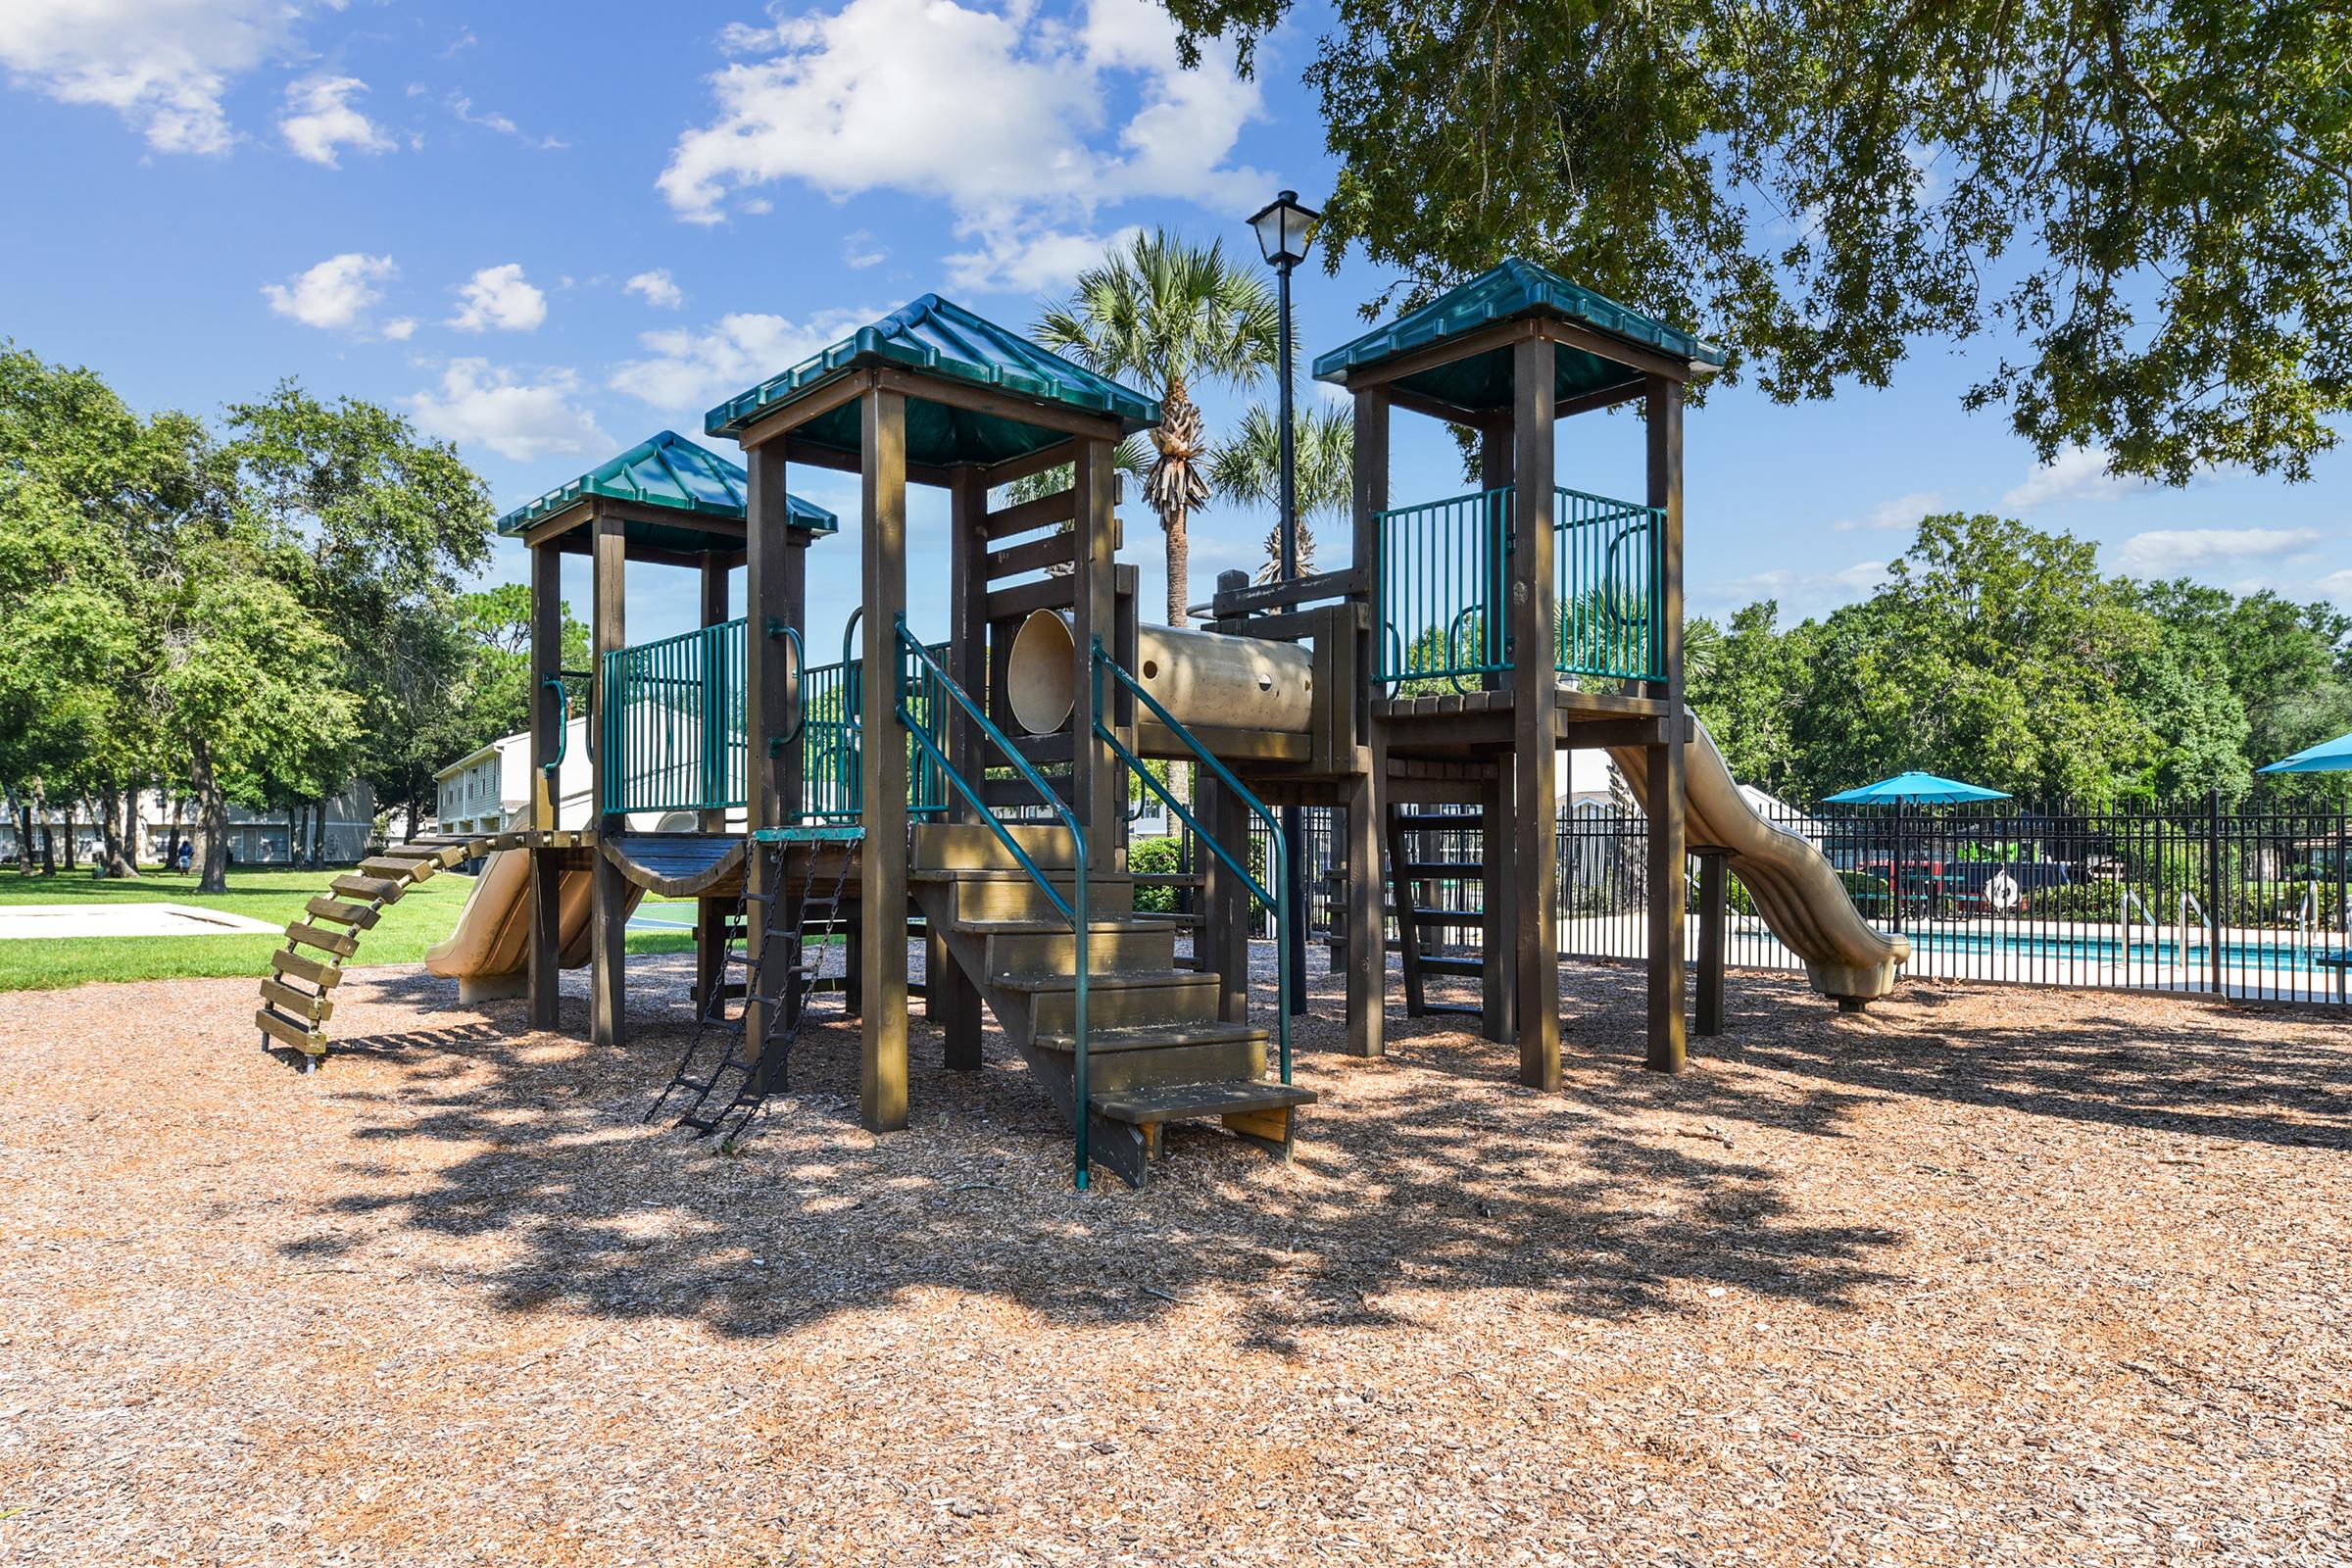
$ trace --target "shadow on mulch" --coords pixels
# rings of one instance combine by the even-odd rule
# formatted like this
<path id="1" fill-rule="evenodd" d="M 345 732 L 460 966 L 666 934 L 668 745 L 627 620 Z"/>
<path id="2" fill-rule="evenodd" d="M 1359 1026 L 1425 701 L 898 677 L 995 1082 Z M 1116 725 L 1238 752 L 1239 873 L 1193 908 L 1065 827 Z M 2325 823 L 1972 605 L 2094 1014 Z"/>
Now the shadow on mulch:
<path id="1" fill-rule="evenodd" d="M 1907 1095 L 2206 1137 L 2343 1146 L 2352 1054 L 2254 1033 L 2245 1014 L 2217 1007 L 2162 1035 L 2075 1000 L 2065 1027 L 1942 1028 L 1943 993 L 1919 985 L 1864 1018 L 1840 1017 L 1786 982 L 1735 983 L 1726 1036 L 1694 1043 L 1694 1071 L 1672 1080 L 1642 1072 L 1640 971 L 1578 965 L 1562 974 L 1567 1088 L 1552 1098 L 1517 1086 L 1515 1053 L 1433 1020 L 1389 1016 L 1390 1061 L 1356 1062 L 1312 1049 L 1329 1025 L 1309 1025 L 1300 1060 L 1326 1100 L 1303 1122 L 1298 1169 L 1286 1172 L 1215 1131 L 1177 1129 L 1150 1191 L 1128 1194 L 1103 1172 L 1093 1196 L 1069 1190 L 1066 1131 L 992 1030 L 982 1072 L 946 1072 L 937 1030 L 915 1017 L 914 1125 L 874 1142 L 855 1127 L 858 1053 L 854 1026 L 812 1026 L 797 1050 L 792 1084 L 739 1157 L 643 1118 L 692 1033 L 685 958 L 632 961 L 629 1043 L 610 1052 L 527 1030 L 519 1000 L 467 1011 L 471 1024 L 337 1045 L 412 1059 L 394 1095 L 402 1114 L 361 1128 L 368 1145 L 444 1140 L 468 1151 L 409 1186 L 372 1161 L 351 1166 L 368 1189 L 319 1200 L 324 1208 L 494 1246 L 472 1268 L 502 1307 L 698 1321 L 724 1335 L 770 1336 L 924 1288 L 970 1293 L 1066 1323 L 1148 1323 L 1213 1297 L 1240 1303 L 1246 1343 L 1284 1352 L 1309 1328 L 1416 1329 L 1395 1293 L 1518 1292 L 1530 1312 L 1601 1319 L 1691 1310 L 1690 1285 L 1719 1283 L 1838 1309 L 1889 1274 L 1900 1237 L 1887 1227 L 1802 1220 L 1773 1167 L 1740 1153 L 1726 1125 L 1841 1138 L 1857 1106 Z M 387 975 L 380 997 L 432 1010 L 455 997 L 450 982 Z M 585 997 L 573 976 L 563 1024 L 585 1031 Z M 1325 980 L 1317 1013 L 1339 1010 Z M 1714 1064 L 1768 1068 L 1780 1081 Z"/>
<path id="2" fill-rule="evenodd" d="M 1799 1223 L 1766 1164 L 1642 1119 L 1642 1110 L 1703 1109 L 1697 1081 L 1648 1078 L 1638 1058 L 1583 1054 L 1565 1099 L 1520 1089 L 1512 1051 L 1393 1013 L 1394 1060 L 1374 1064 L 1302 1052 L 1326 1101 L 1303 1124 L 1298 1168 L 1287 1172 L 1218 1131 L 1178 1129 L 1150 1190 L 1131 1194 L 1103 1171 L 1092 1196 L 1070 1191 L 1066 1130 L 991 1030 L 988 1067 L 974 1074 L 944 1071 L 938 1030 L 915 1018 L 915 1125 L 875 1142 L 855 1127 L 858 1054 L 854 1027 L 812 1027 L 797 1051 L 792 1085 L 739 1157 L 642 1118 L 692 1032 L 681 958 L 632 962 L 630 1041 L 611 1052 L 526 1031 L 520 1001 L 488 1004 L 466 1026 L 337 1043 L 337 1049 L 404 1059 L 398 1091 L 363 1097 L 361 1114 L 396 1101 L 400 1114 L 368 1120 L 356 1135 L 376 1153 L 417 1139 L 470 1146 L 454 1163 L 396 1179 L 379 1157 L 349 1165 L 359 1190 L 318 1199 L 323 1209 L 494 1245 L 473 1268 L 505 1308 L 697 1320 L 725 1335 L 772 1335 L 922 1287 L 971 1293 L 1067 1323 L 1147 1323 L 1215 1296 L 1242 1302 L 1246 1342 L 1281 1352 L 1310 1327 L 1412 1328 L 1391 1293 L 1515 1291 L 1534 1312 L 1607 1318 L 1688 1309 L 1689 1282 L 1738 1282 L 1750 1290 L 1841 1307 L 1857 1286 L 1884 1278 L 1871 1259 L 1898 1240 L 1887 1228 Z M 386 975 L 379 999 L 430 1008 L 455 995 L 449 981 Z M 575 983 L 565 996 L 564 1028 L 584 1026 L 584 993 Z"/>

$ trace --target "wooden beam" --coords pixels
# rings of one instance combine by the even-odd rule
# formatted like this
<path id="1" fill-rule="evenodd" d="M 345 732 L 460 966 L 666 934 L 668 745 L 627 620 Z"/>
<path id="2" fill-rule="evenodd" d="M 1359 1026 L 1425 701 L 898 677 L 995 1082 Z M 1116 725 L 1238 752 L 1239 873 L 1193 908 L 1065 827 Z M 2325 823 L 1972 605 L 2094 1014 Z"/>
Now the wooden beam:
<path id="1" fill-rule="evenodd" d="M 519 537 L 525 546 L 535 549 L 593 521 L 595 498 L 584 496 L 577 501 L 530 525 Z"/>
<path id="2" fill-rule="evenodd" d="M 795 625 L 792 563 L 804 557 L 782 520 L 788 514 L 785 444 L 774 442 L 746 450 L 748 537 L 744 604 L 747 627 L 743 697 L 746 745 L 746 830 L 753 833 L 789 822 L 801 804 L 799 788 L 788 786 L 768 742 L 789 729 L 789 694 L 782 643 L 763 634 L 772 621 Z M 745 944 L 749 973 L 760 976 L 771 937 L 797 924 L 797 906 L 786 906 L 786 888 L 774 858 L 755 843 L 745 865 L 747 926 Z M 797 986 L 759 985 L 745 999 L 743 1024 L 746 1042 L 765 1042 L 780 1008 L 788 1021 L 798 999 Z M 755 1061 L 755 1086 L 771 1086 L 777 1064 Z"/>
<path id="3" fill-rule="evenodd" d="M 1697 969 L 1695 1032 L 1701 1036 L 1718 1036 L 1723 1030 L 1725 992 L 1725 953 L 1728 916 L 1728 852 L 1712 850 L 1699 853 L 1699 930 L 1697 942 Z"/>
<path id="4" fill-rule="evenodd" d="M 698 1016 L 707 1016 L 718 999 L 717 991 L 724 981 L 727 954 L 726 926 L 733 913 L 733 899 L 702 898 L 697 903 L 696 935 L 696 977 L 693 996 Z M 726 622 L 730 606 L 728 570 L 721 556 L 705 554 L 700 570 L 700 625 L 707 628 Z M 713 808 L 699 812 L 698 825 L 707 834 L 722 834 L 727 826 L 725 808 Z M 705 671 L 706 682 L 713 679 L 713 672 Z M 747 662 L 752 657 L 747 643 Z"/>
<path id="5" fill-rule="evenodd" d="M 986 703 L 988 668 L 987 582 L 977 564 L 989 536 L 986 482 L 977 466 L 960 468 L 949 491 L 950 567 L 948 577 L 950 631 L 947 664 L 951 675 L 975 702 Z M 973 1071 L 982 1065 L 983 1000 L 974 980 L 955 957 L 943 936 L 934 931 L 926 959 L 925 1010 L 943 1026 L 946 1064 L 951 1070 Z M 978 724 L 958 708 L 951 710 L 947 741 L 952 763 L 964 778 L 981 779 L 986 766 L 985 740 Z M 975 814 L 959 794 L 949 791 L 953 819 L 968 822 Z"/>
<path id="6" fill-rule="evenodd" d="M 1382 826 L 1380 804 L 1381 768 L 1369 766 L 1347 779 L 1346 791 L 1347 853 L 1350 873 L 1346 886 L 1344 920 L 1347 935 L 1346 985 L 1347 1047 L 1351 1054 L 1368 1058 L 1385 1055 L 1385 1003 L 1386 957 L 1384 903 L 1381 873 Z M 1304 846 L 1294 846 L 1294 853 L 1303 853 Z"/>
<path id="7" fill-rule="evenodd" d="M 985 483 L 993 489 L 1074 462 L 1080 441 L 1072 437 L 983 467 Z"/>
<path id="8" fill-rule="evenodd" d="M 564 703 L 560 693 L 544 684 L 561 668 L 562 618 L 561 555 L 551 545 L 529 549 L 531 612 L 531 810 L 528 826 L 545 832 L 560 827 L 561 777 L 551 777 L 542 767 L 564 747 Z M 558 1026 L 560 1014 L 560 872 L 551 851 L 528 851 L 529 879 L 526 973 L 529 1020 L 533 1029 L 552 1030 Z"/>
<path id="9" fill-rule="evenodd" d="M 1601 388 L 1559 401 L 1555 413 L 1559 418 L 1611 407 L 1645 396 L 1647 385 L 1646 378 L 1637 377 L 1620 384 Z"/>
<path id="10" fill-rule="evenodd" d="M 1649 868 L 1648 1068 L 1679 1073 L 1686 1064 L 1686 751 L 1677 725 L 1664 743 L 1648 749 Z M 1682 429 L 1683 390 L 1681 380 L 1658 375 L 1650 381 L 1646 410 L 1647 498 L 1664 519 L 1658 534 L 1658 616 L 1668 710 L 1675 715 L 1684 712 Z"/>
<path id="11" fill-rule="evenodd" d="M 985 603 L 985 617 L 993 623 L 1023 618 L 1038 610 L 1068 608 L 1072 601 L 1073 587 L 1068 577 L 1049 577 L 989 591 Z"/>
<path id="12" fill-rule="evenodd" d="M 616 695 L 606 688 L 605 657 L 626 646 L 624 578 L 626 555 L 623 518 L 599 513 L 594 526 L 591 709 L 588 729 L 593 739 L 595 818 L 601 834 L 625 831 L 625 817 L 605 813 L 621 760 L 610 755 L 604 745 L 606 719 Z M 592 872 L 591 1043 L 600 1047 L 618 1047 L 624 1033 L 627 884 L 619 868 L 600 856 Z"/>
<path id="13" fill-rule="evenodd" d="M 909 399 L 961 410 L 1042 430 L 1083 439 L 1106 439 L 1115 444 L 1125 433 L 1124 422 L 1115 416 L 1091 414 L 1053 403 L 1034 401 L 1004 391 L 886 365 L 875 371 L 878 386 Z"/>
<path id="14" fill-rule="evenodd" d="M 1561 1083 L 1556 919 L 1557 710 L 1552 651 L 1556 635 L 1556 592 L 1553 574 L 1554 406 L 1553 346 L 1539 335 L 1518 340 L 1512 349 L 1515 397 L 1510 619 L 1513 652 L 1514 897 L 1508 939 L 1516 943 L 1517 1018 L 1523 1085 L 1555 1092 Z"/>
<path id="15" fill-rule="evenodd" d="M 1077 500 L 1074 490 L 1064 490 L 986 513 L 982 520 L 986 539 L 994 541 L 1072 521 L 1076 514 Z M 985 496 L 987 487 L 985 477 L 981 481 L 981 493 Z"/>
<path id="16" fill-rule="evenodd" d="M 1510 423 L 1509 411 L 1475 411 L 1408 388 L 1391 385 L 1388 390 L 1391 402 L 1397 408 L 1481 432 L 1508 431 Z"/>
<path id="17" fill-rule="evenodd" d="M 861 1011 L 860 1122 L 876 1132 L 905 1128 L 908 1115 L 907 912 L 907 830 L 908 750 L 898 727 L 894 672 L 901 662 L 897 626 L 906 605 L 906 398 L 903 393 L 876 388 L 859 405 L 863 454 L 861 488 L 862 658 L 861 711 L 865 743 L 860 749 L 862 821 L 858 1004 Z"/>
<path id="18" fill-rule="evenodd" d="M 1345 383 L 1351 392 L 1386 385 L 1407 376 L 1502 349 L 1513 349 L 1537 338 L 1542 323 L 1535 318 L 1511 318 L 1461 336 L 1438 341 L 1375 366 L 1348 370 Z M 1519 392 L 1519 412 L 1524 412 L 1524 389 Z"/>
<path id="19" fill-rule="evenodd" d="M 1661 351 L 1628 342 L 1581 322 L 1561 318 L 1538 318 L 1539 331 L 1546 340 L 1624 367 L 1643 376 L 1667 379 L 1679 383 L 1689 379 L 1689 364 Z"/>
<path id="20" fill-rule="evenodd" d="M 1273 581 L 1232 591 L 1220 591 L 1213 596 L 1210 607 L 1212 616 L 1220 619 L 1250 614 L 1327 599 L 1353 597 L 1368 592 L 1370 576 L 1363 566 L 1350 567 L 1304 576 L 1289 581 Z"/>
<path id="21" fill-rule="evenodd" d="M 1073 794 L 1079 817 L 1093 837 L 1107 842 L 1120 809 L 1122 774 L 1120 765 L 1092 730 L 1096 715 L 1091 649 L 1098 638 L 1107 649 L 1116 635 L 1116 584 L 1112 552 L 1112 443 L 1106 439 L 1082 442 L 1074 472 L 1081 506 L 1072 537 L 1078 544 L 1071 579 L 1073 598 Z M 1111 870 L 1107 860 L 1097 869 Z"/>
<path id="22" fill-rule="evenodd" d="M 737 439 L 747 452 L 785 436 L 801 426 L 857 399 L 873 385 L 874 370 L 869 367 L 851 367 L 833 379 L 802 393 L 787 406 L 758 417 L 738 434 Z"/>

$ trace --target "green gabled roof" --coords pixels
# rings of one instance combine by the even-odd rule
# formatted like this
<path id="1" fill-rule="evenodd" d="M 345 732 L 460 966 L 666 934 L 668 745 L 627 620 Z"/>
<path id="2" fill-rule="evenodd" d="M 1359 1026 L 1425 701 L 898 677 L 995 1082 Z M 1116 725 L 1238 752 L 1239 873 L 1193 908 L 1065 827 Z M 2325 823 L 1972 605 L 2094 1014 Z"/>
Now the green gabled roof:
<path id="1" fill-rule="evenodd" d="M 496 524 L 500 535 L 520 535 L 533 524 L 593 495 L 689 514 L 741 521 L 745 517 L 748 475 L 739 466 L 671 431 L 664 430 L 595 468 L 504 514 Z M 796 497 L 787 496 L 791 524 L 815 532 L 830 533 L 838 530 L 838 517 L 831 512 Z M 682 518 L 679 530 L 633 524 L 650 542 L 695 549 L 702 538 L 653 537 L 692 532 L 692 524 Z"/>
<path id="2" fill-rule="evenodd" d="M 1726 361 L 1726 352 L 1685 331 L 1665 325 L 1535 264 L 1514 257 L 1424 306 L 1315 360 L 1312 370 L 1317 379 L 1341 384 L 1353 371 L 1375 367 L 1411 352 L 1513 318 L 1542 315 L 1576 320 L 1610 338 L 1694 364 L 1720 368 Z M 1504 409 L 1511 403 L 1509 351 L 1495 350 L 1398 378 L 1397 384 L 1477 413 Z M 1563 399 L 1638 381 L 1642 372 L 1591 352 L 1559 346 L 1555 395 Z"/>
<path id="3" fill-rule="evenodd" d="M 754 422 L 788 406 L 854 368 L 880 364 L 895 365 L 1075 412 L 1115 417 L 1127 433 L 1158 423 L 1158 402 L 1028 342 L 1021 336 L 932 293 L 712 409 L 704 427 L 710 436 L 738 436 Z M 1065 435 L 1004 417 L 909 397 L 907 416 L 908 461 L 938 466 L 960 462 L 1002 462 L 1062 441 Z M 794 439 L 849 454 L 861 450 L 860 413 L 853 401 L 795 429 Z"/>

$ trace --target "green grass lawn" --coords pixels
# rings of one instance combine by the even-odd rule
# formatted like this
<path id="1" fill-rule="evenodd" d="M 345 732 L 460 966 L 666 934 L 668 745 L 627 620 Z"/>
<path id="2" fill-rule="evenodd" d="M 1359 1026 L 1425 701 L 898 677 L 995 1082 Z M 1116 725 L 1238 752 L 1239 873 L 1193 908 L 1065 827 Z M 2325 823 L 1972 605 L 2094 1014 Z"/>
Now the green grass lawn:
<path id="1" fill-rule="evenodd" d="M 255 934 L 126 938 L 39 938 L 0 940 L 0 992 L 59 989 L 93 981 L 264 975 L 269 972 L 269 956 L 284 938 Z M 80 874 L 40 877 L 0 870 L 0 905 L 173 903 L 217 909 L 280 926 L 300 916 L 309 898 L 326 893 L 335 870 L 306 871 L 240 867 L 231 870 L 225 894 L 198 895 L 194 874 L 148 870 L 135 880 L 102 881 Z M 429 947 L 450 935 L 472 879 L 446 872 L 416 887 L 385 910 L 378 925 L 363 935 L 352 965 L 418 963 Z M 627 943 L 632 955 L 689 951 L 693 945 L 690 931 L 632 932 Z M 644 910 L 662 918 L 691 919 L 692 902 L 683 900 L 677 912 L 657 906 L 672 902 L 648 899 Z"/>

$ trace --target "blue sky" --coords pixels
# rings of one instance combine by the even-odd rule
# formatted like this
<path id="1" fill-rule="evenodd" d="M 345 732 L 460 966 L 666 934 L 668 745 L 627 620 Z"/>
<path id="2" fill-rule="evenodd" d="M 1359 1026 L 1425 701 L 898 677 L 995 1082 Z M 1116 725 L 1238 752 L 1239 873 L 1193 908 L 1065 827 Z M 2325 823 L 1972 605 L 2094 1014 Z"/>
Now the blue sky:
<path id="1" fill-rule="evenodd" d="M 49 359 L 94 367 L 139 406 L 209 413 L 293 374 L 318 392 L 375 398 L 460 444 L 507 508 L 665 426 L 696 437 L 708 406 L 914 296 L 934 289 L 1013 326 L 1130 225 L 1165 223 L 1255 257 L 1244 218 L 1285 184 L 1314 201 L 1332 177 L 1311 100 L 1296 79 L 1314 40 L 1295 24 L 1261 53 L 1258 79 L 1242 82 L 1221 60 L 1180 73 L 1163 16 L 1141 0 L 990 6 L 981 0 L 836 0 L 806 6 L 511 3 L 463 9 L 394 0 L 13 0 L 0 10 L 0 140 L 12 201 L 12 242 L 0 250 L 0 332 Z M 1964 415 L 1959 393 L 2010 345 L 1921 346 L 1887 392 L 1845 389 L 1831 403 L 1779 408 L 1745 386 L 1718 389 L 1687 428 L 1688 575 L 1693 612 L 1719 612 L 1768 593 L 1801 615 L 1864 595 L 1924 510 L 1996 510 L 2099 540 L 2109 567 L 2352 601 L 2346 457 L 2325 458 L 2305 486 L 2232 472 L 2173 491 L 2109 480 L 2096 451 L 2042 466 L 1996 414 Z M 1640 425 L 1588 416 L 1563 431 L 1562 482 L 1626 496 L 1640 488 Z M 1355 308 L 1392 280 L 1351 257 L 1336 277 L 1301 272 L 1298 300 L 1308 356 L 1363 329 Z M 1194 596 L 1222 568 L 1255 565 L 1268 517 L 1220 506 L 1195 521 Z M 1400 503 L 1460 488 L 1451 447 L 1429 422 L 1400 416 L 1394 491 Z M 682 628 L 694 612 L 686 574 L 643 567 L 630 587 L 632 640 Z M 855 545 L 844 538 L 812 561 L 812 639 L 822 647 L 855 592 Z M 924 573 L 945 568 L 938 500 L 917 496 L 913 599 L 919 616 L 937 612 Z M 1157 530 L 1132 502 L 1125 558 L 1144 567 L 1146 605 L 1159 603 Z M 795 471 L 795 489 L 847 514 L 856 500 L 848 476 Z M 1201 388 L 1213 425 L 1237 416 L 1243 397 Z M 518 577 L 519 552 L 507 548 L 489 575 Z"/>

